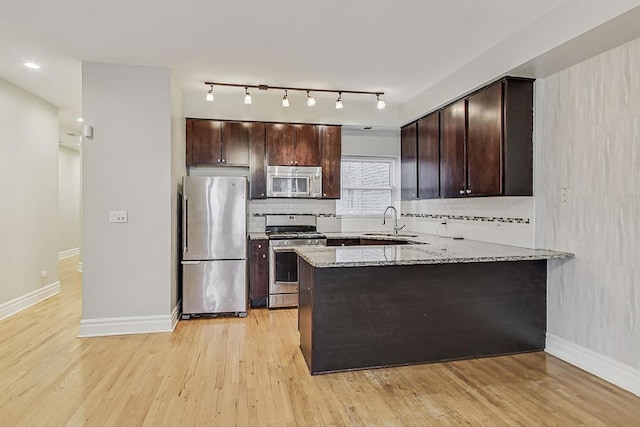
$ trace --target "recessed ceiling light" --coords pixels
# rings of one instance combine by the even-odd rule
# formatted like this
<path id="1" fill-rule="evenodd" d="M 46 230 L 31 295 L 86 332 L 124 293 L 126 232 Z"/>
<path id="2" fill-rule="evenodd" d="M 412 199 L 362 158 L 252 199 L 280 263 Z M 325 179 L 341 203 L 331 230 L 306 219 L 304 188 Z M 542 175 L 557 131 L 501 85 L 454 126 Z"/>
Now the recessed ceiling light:
<path id="1" fill-rule="evenodd" d="M 83 122 L 83 119 L 81 118 L 77 118 L 78 123 L 79 122 Z"/>
<path id="2" fill-rule="evenodd" d="M 33 69 L 40 69 L 40 66 L 38 64 L 30 62 L 27 62 L 23 64 L 28 68 Z"/>

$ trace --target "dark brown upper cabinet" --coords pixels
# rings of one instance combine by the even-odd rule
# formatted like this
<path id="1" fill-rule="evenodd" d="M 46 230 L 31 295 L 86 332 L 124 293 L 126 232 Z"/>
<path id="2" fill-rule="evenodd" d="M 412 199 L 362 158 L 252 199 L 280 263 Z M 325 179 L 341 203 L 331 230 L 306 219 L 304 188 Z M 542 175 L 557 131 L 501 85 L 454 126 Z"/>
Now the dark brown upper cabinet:
<path id="1" fill-rule="evenodd" d="M 332 199 L 339 199 L 341 196 L 341 126 L 330 126 L 326 125 L 321 127 L 321 155 L 322 177 L 323 198 Z"/>
<path id="2" fill-rule="evenodd" d="M 466 157 L 465 153 L 466 139 L 466 100 L 461 100 L 443 109 L 440 114 L 441 118 L 440 136 L 441 140 L 440 175 L 440 184 L 442 197 L 447 198 L 460 196 L 465 194 L 466 186 Z"/>
<path id="3" fill-rule="evenodd" d="M 320 166 L 321 161 L 320 156 L 320 135 L 319 126 L 311 125 L 281 124 L 267 124 L 266 131 L 266 140 L 267 164 L 274 166 Z"/>
<path id="4" fill-rule="evenodd" d="M 442 197 L 515 195 L 524 196 L 532 196 L 533 145 L 532 141 L 533 125 L 533 81 L 529 79 L 506 78 L 472 94 L 465 99 L 456 102 L 441 110 L 440 138 L 441 142 L 440 180 Z"/>
<path id="5" fill-rule="evenodd" d="M 249 166 L 249 123 L 228 122 L 200 119 L 187 119 L 186 126 L 187 165 L 218 165 Z"/>
<path id="6" fill-rule="evenodd" d="M 435 112 L 417 121 L 417 159 L 418 198 L 422 199 L 435 198 L 440 197 L 440 136 L 439 113 Z"/>
<path id="7" fill-rule="evenodd" d="M 266 174 L 265 151 L 265 124 L 256 122 L 250 123 L 249 132 L 249 145 L 250 157 L 249 162 L 250 180 L 249 184 L 250 190 L 250 199 L 261 199 L 266 198 Z"/>
<path id="8" fill-rule="evenodd" d="M 417 182 L 417 122 L 404 126 L 401 130 L 401 200 L 410 200 L 417 199 L 418 195 Z"/>

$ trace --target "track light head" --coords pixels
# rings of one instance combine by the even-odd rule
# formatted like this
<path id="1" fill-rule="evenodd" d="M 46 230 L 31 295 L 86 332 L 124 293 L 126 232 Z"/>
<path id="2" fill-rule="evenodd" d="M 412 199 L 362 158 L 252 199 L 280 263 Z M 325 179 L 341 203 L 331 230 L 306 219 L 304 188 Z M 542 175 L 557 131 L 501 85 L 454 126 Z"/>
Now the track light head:
<path id="1" fill-rule="evenodd" d="M 386 103 L 382 100 L 380 98 L 380 94 L 376 94 L 377 100 L 377 108 L 380 110 L 385 109 L 386 105 Z"/>
<path id="2" fill-rule="evenodd" d="M 311 97 L 309 91 L 307 91 L 307 104 L 310 108 L 311 107 L 315 106 L 316 102 L 315 98 Z"/>
<path id="3" fill-rule="evenodd" d="M 248 90 L 248 87 L 245 87 L 245 93 L 244 104 L 249 105 L 253 104 L 252 103 L 252 99 L 251 95 Z"/>
<path id="4" fill-rule="evenodd" d="M 282 107 L 286 107 L 285 108 L 290 106 L 288 98 L 288 94 L 286 89 L 285 92 L 284 96 L 282 100 Z"/>
<path id="5" fill-rule="evenodd" d="M 211 85 L 209 90 L 206 96 L 206 101 L 211 102 L 215 101 L 214 100 L 213 89 L 213 85 Z"/>
<path id="6" fill-rule="evenodd" d="M 341 92 L 339 92 L 338 95 L 338 97 L 335 104 L 335 108 L 338 109 L 342 109 L 344 107 L 343 103 L 341 99 Z"/>

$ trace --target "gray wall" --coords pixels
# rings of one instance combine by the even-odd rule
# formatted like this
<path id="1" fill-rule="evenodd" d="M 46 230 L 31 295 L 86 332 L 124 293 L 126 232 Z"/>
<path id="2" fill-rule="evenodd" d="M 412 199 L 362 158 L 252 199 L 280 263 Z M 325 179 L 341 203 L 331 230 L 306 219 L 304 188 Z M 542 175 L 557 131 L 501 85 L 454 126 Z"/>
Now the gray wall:
<path id="1" fill-rule="evenodd" d="M 62 252 L 80 248 L 80 189 L 79 152 L 63 146 L 59 146 L 58 157 L 59 170 L 58 225 L 59 234 L 58 251 Z"/>
<path id="2" fill-rule="evenodd" d="M 575 261 L 551 263 L 548 287 L 548 333 L 636 368 L 640 368 L 640 202 L 638 186 L 640 182 L 640 38 L 535 83 L 538 114 L 535 169 L 536 245 L 576 253 Z M 570 188 L 570 200 L 565 203 L 561 202 L 560 191 L 563 187 Z"/>
<path id="3" fill-rule="evenodd" d="M 0 305 L 34 291 L 44 286 L 58 281 L 58 140 L 57 108 L 32 94 L 23 90 L 0 78 L 0 188 L 2 195 L 0 214 Z M 49 275 L 43 279 L 39 275 L 45 269 Z"/>
<path id="4" fill-rule="evenodd" d="M 82 155 L 83 198 L 82 203 L 83 229 L 83 320 L 125 317 L 168 316 L 171 312 L 172 219 L 173 205 L 171 115 L 171 76 L 168 68 L 132 66 L 84 62 L 83 67 L 83 117 L 85 123 L 94 127 L 94 139 L 84 139 Z M 109 224 L 109 210 L 127 210 L 130 222 L 124 224 Z"/>

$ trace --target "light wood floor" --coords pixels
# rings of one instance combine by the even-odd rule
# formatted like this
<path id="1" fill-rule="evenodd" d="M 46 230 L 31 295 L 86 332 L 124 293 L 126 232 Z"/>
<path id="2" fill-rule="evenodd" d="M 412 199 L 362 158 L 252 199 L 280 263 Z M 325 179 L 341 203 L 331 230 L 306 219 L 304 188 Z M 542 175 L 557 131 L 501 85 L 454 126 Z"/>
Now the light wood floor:
<path id="1" fill-rule="evenodd" d="M 539 353 L 395 368 L 310 376 L 297 345 L 296 310 L 252 310 L 246 319 L 230 318 L 181 321 L 173 333 L 77 339 L 81 310 L 81 274 L 75 271 L 77 259 L 71 258 L 61 262 L 62 293 L 1 322 L 0 333 L 0 425 L 88 425 L 92 426 L 113 425 L 185 426 L 208 425 L 441 425 L 460 424 L 483 425 L 640 425 L 640 398 L 607 383 L 544 353 Z"/>

